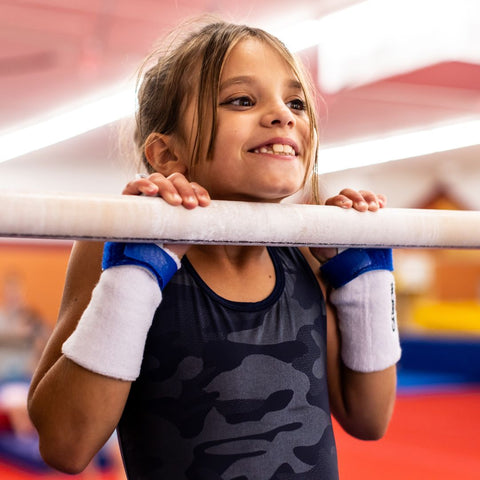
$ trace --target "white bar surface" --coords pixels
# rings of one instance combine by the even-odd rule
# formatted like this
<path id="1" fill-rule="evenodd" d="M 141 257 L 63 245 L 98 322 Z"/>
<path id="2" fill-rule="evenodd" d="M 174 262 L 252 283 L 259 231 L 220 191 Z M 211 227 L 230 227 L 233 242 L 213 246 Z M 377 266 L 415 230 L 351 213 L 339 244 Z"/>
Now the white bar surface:
<path id="1" fill-rule="evenodd" d="M 240 245 L 313 246 L 417 248 L 457 248 L 480 249 L 480 211 L 465 211 L 386 208 L 375 212 L 363 212 L 331 206 L 214 201 L 207 207 L 198 207 L 192 210 L 168 205 L 163 199 L 139 196 L 18 193 L 0 193 L 0 237 L 19 238 L 77 239 L 200 244 L 236 244 Z"/>

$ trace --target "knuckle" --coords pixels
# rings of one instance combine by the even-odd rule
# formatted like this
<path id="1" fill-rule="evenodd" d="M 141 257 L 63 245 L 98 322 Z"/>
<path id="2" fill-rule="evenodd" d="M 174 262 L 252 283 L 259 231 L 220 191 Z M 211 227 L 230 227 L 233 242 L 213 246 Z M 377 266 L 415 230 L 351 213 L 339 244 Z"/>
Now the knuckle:
<path id="1" fill-rule="evenodd" d="M 157 172 L 155 173 L 153 173 L 146 179 L 154 183 L 160 182 L 166 179 L 165 178 L 162 174 L 161 174 Z"/>
<path id="2" fill-rule="evenodd" d="M 184 176 L 184 175 L 179 172 L 174 172 L 167 177 L 166 178 L 171 181 L 182 181 L 186 180 Z"/>
<path id="3" fill-rule="evenodd" d="M 195 191 L 199 193 L 205 193 L 206 191 L 206 189 L 197 183 L 195 182 L 191 182 L 191 184 L 190 184 Z"/>

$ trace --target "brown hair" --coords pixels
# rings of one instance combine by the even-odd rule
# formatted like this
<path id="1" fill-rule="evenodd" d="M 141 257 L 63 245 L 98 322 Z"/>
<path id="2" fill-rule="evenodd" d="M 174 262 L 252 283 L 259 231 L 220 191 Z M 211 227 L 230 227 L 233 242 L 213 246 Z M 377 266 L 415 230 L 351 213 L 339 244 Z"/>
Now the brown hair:
<path id="1" fill-rule="evenodd" d="M 307 174 L 304 180 L 305 185 L 308 174 L 312 173 L 312 197 L 317 200 L 317 184 L 315 170 L 318 146 L 314 91 L 310 77 L 301 64 L 277 38 L 261 29 L 219 21 L 211 23 L 179 40 L 178 37 L 162 50 L 153 52 L 146 61 L 156 59 L 156 63 L 145 72 L 138 93 L 138 106 L 136 120 L 135 142 L 143 163 L 149 172 L 154 172 L 145 157 L 144 150 L 146 139 L 151 133 L 174 134 L 195 139 L 189 164 L 192 169 L 211 158 L 215 139 L 219 82 L 224 64 L 231 50 L 243 39 L 254 38 L 264 42 L 278 52 L 292 69 L 302 86 L 306 102 L 306 111 L 310 124 L 311 153 L 307 159 Z M 189 102 L 197 93 L 196 118 L 202 121 L 196 121 L 196 132 L 182 132 L 180 119 Z"/>

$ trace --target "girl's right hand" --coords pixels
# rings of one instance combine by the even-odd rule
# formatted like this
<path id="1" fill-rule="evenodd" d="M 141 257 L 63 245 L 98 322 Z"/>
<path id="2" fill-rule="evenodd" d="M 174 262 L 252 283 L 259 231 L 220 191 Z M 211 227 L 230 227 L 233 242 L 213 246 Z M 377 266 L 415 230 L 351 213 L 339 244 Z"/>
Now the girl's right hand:
<path id="1" fill-rule="evenodd" d="M 198 206 L 204 207 L 209 205 L 211 200 L 207 190 L 195 182 L 191 182 L 181 173 L 176 172 L 166 177 L 159 173 L 155 173 L 145 176 L 140 176 L 127 184 L 122 193 L 125 195 L 142 195 L 154 197 L 157 196 L 162 198 L 171 205 L 178 206 L 182 205 L 188 209 L 192 209 Z M 164 246 L 174 253 L 180 258 L 188 251 L 190 245 L 178 244 L 165 244 Z"/>
<path id="2" fill-rule="evenodd" d="M 162 198 L 171 205 L 177 206 L 182 205 L 188 209 L 192 209 L 198 206 L 204 207 L 209 205 L 211 200 L 207 190 L 195 182 L 191 182 L 181 173 L 176 172 L 166 177 L 159 173 L 155 173 L 143 177 L 137 178 L 127 184 L 122 193 L 126 195 L 133 195 L 158 196 Z"/>

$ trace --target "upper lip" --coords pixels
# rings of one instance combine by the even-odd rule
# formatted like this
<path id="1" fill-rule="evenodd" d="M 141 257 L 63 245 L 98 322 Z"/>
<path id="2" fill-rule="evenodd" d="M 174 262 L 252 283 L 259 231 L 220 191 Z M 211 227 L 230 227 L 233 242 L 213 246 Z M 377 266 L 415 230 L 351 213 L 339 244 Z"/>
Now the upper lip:
<path id="1" fill-rule="evenodd" d="M 253 150 L 258 149 L 265 146 L 270 145 L 276 144 L 289 145 L 294 149 L 296 155 L 300 154 L 299 153 L 299 148 L 296 142 L 290 138 L 276 137 L 263 142 L 262 143 L 257 145 L 250 149 L 250 151 Z"/>

